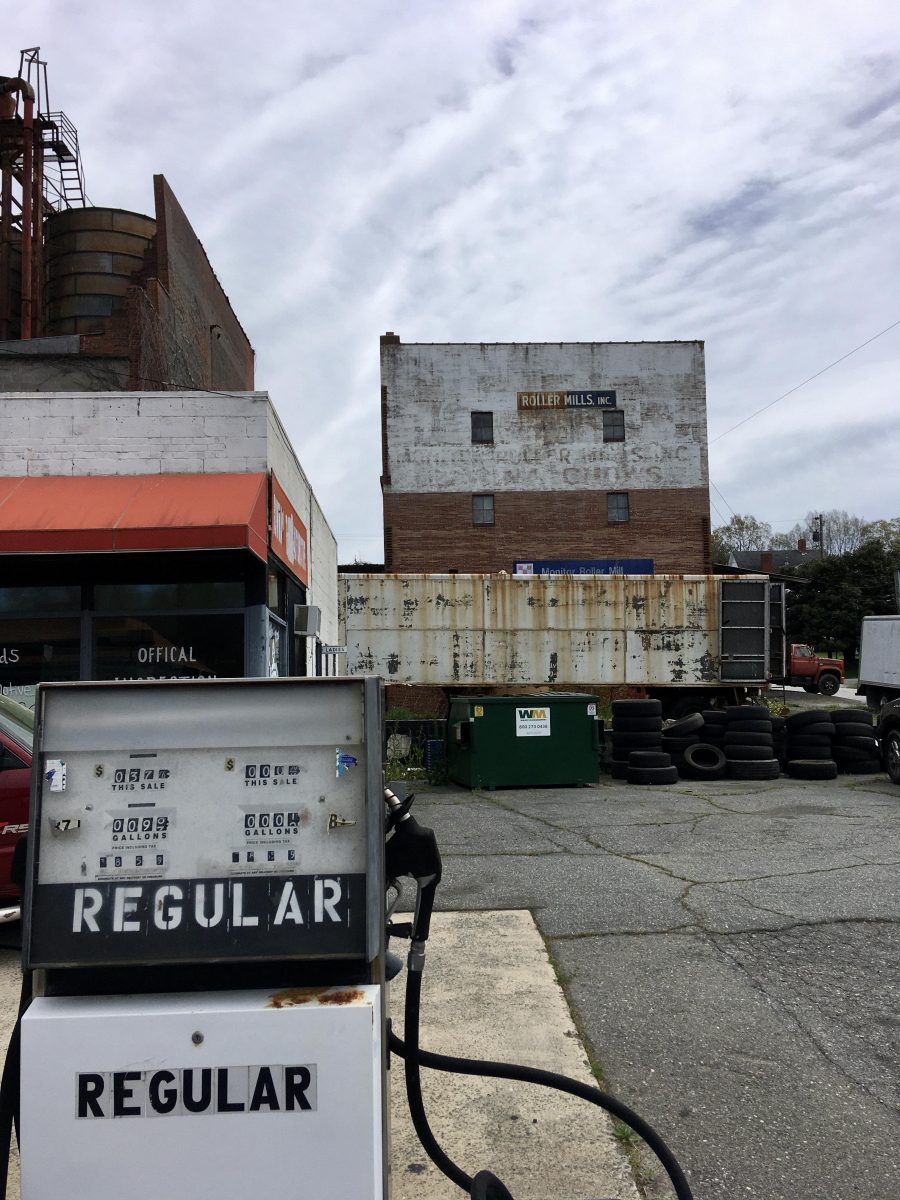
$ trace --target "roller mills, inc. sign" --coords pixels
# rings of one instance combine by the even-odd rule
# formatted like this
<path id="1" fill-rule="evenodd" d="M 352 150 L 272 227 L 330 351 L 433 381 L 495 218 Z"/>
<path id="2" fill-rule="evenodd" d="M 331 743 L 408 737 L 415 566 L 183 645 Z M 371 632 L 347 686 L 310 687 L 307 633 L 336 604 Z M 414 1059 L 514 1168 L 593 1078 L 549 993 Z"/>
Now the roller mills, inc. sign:
<path id="1" fill-rule="evenodd" d="M 517 391 L 517 410 L 525 412 L 535 412 L 549 409 L 560 410 L 591 410 L 615 408 L 617 404 L 617 394 L 615 390 L 584 390 Z"/>

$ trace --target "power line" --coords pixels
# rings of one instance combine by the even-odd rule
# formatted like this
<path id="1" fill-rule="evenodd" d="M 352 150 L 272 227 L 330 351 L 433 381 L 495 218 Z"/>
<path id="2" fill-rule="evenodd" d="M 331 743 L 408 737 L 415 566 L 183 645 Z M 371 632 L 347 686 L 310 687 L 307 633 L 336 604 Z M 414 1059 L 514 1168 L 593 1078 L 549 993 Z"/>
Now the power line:
<path id="1" fill-rule="evenodd" d="M 900 325 L 900 318 L 884 329 L 877 333 L 775 399 L 749 415 L 739 422 L 711 440 L 710 444 L 716 442 L 742 426 L 814 380 L 893 329 Z"/>
<path id="2" fill-rule="evenodd" d="M 728 502 L 718 487 L 710 479 L 710 486 L 714 489 L 729 511 L 734 516 L 736 515 L 734 511 L 728 503 Z"/>

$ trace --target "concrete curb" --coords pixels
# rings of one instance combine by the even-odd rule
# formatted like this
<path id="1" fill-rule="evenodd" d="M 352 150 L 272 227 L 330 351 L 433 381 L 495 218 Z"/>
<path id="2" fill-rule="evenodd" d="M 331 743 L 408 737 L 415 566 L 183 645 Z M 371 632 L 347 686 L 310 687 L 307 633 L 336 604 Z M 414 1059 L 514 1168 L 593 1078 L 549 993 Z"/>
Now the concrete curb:
<path id="1" fill-rule="evenodd" d="M 544 1068 L 594 1084 L 586 1055 L 534 921 L 527 910 L 434 914 L 423 985 L 421 1047 L 441 1053 L 511 1062 Z M 639 1200 L 630 1167 L 612 1131 L 612 1122 L 600 1109 L 562 1093 L 531 1085 L 423 1070 L 423 1091 L 427 1114 L 438 1142 L 469 1176 L 488 1168 L 501 1178 L 517 1200 L 544 1200 L 555 1195 Z M 394 1058 L 391 1073 L 392 1119 L 392 1200 L 458 1200 L 464 1194 L 435 1168 L 420 1145 L 407 1110 L 402 1062 Z M 391 1004 L 395 1030 L 402 1035 L 404 971 L 392 987 Z"/>

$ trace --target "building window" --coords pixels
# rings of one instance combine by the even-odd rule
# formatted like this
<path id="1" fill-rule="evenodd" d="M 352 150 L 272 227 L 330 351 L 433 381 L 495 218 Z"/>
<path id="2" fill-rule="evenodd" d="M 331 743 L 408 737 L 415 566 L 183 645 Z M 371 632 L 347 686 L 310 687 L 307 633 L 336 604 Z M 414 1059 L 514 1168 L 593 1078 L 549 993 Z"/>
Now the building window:
<path id="1" fill-rule="evenodd" d="M 481 494 L 472 496 L 472 517 L 474 525 L 494 525 L 494 496 L 490 494 Z"/>
<path id="2" fill-rule="evenodd" d="M 493 444 L 493 412 L 471 412 L 471 438 L 472 444 Z"/>
<path id="3" fill-rule="evenodd" d="M 628 522 L 630 518 L 629 503 L 629 498 L 628 493 L 607 493 L 607 514 L 608 522 L 612 523 L 617 522 Z"/>
<path id="4" fill-rule="evenodd" d="M 620 410 L 604 410 L 602 414 L 603 426 L 603 442 L 623 442 L 625 438 L 625 431 L 624 412 Z"/>

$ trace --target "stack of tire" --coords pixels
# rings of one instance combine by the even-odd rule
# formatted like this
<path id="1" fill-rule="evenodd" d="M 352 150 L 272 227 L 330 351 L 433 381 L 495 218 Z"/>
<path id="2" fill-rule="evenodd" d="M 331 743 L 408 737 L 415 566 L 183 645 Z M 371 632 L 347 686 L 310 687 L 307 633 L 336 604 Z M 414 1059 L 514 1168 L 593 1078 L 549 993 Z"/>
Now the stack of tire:
<path id="1" fill-rule="evenodd" d="M 727 707 L 725 731 L 723 738 L 723 749 L 727 764 L 727 774 L 730 779 L 761 781 L 777 779 L 781 772 L 781 765 L 775 752 L 772 720 L 768 708 L 758 705 L 741 705 Z"/>
<path id="2" fill-rule="evenodd" d="M 785 725 L 785 771 L 791 778 L 807 780 L 829 780 L 837 777 L 838 769 L 834 757 L 833 745 L 835 734 L 835 726 L 830 712 L 819 710 L 808 710 L 788 715 Z"/>
<path id="3" fill-rule="evenodd" d="M 669 753 L 673 763 L 680 772 L 684 763 L 684 754 L 687 749 L 700 741 L 700 732 L 703 727 L 703 717 L 697 713 L 693 713 L 676 720 L 663 728 L 662 748 Z"/>
<path id="4" fill-rule="evenodd" d="M 873 716 L 863 706 L 850 709 L 834 710 L 831 715 L 834 724 L 833 757 L 840 774 L 863 774 L 878 773 L 882 770 L 876 733 L 873 723 Z"/>
<path id="5" fill-rule="evenodd" d="M 725 777 L 727 764 L 723 750 L 727 714 L 721 710 L 706 710 L 692 722 L 693 727 L 690 733 L 684 734 L 685 743 L 677 760 L 679 773 L 682 777 L 695 780 L 716 780 Z M 678 735 L 674 732 L 680 721 L 664 732 L 664 746 L 667 737 L 671 738 Z"/>
<path id="6" fill-rule="evenodd" d="M 786 732 L 785 717 L 771 716 L 773 742 L 773 746 L 775 757 L 783 764 L 785 760 L 785 748 Z"/>
<path id="7" fill-rule="evenodd" d="M 677 782 L 678 774 L 668 754 L 662 753 L 662 707 L 660 701 L 651 699 L 617 700 L 612 702 L 612 749 L 611 776 L 616 779 L 624 779 L 633 784 L 665 784 Z"/>
<path id="8" fill-rule="evenodd" d="M 704 724 L 700 734 L 700 740 L 704 743 L 722 748 L 724 744 L 724 736 L 727 726 L 727 716 L 726 711 L 718 708 L 713 710 L 703 710 L 702 715 Z"/>

